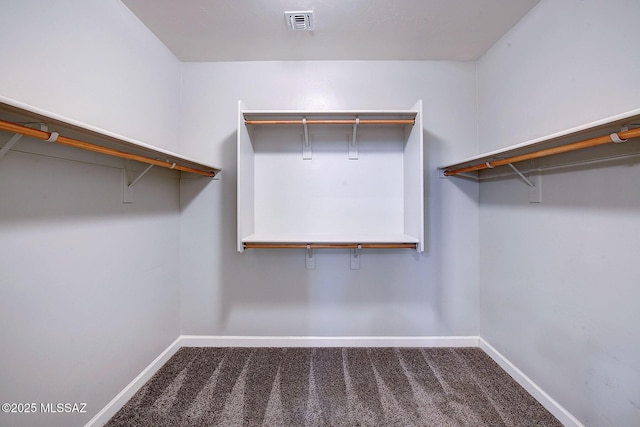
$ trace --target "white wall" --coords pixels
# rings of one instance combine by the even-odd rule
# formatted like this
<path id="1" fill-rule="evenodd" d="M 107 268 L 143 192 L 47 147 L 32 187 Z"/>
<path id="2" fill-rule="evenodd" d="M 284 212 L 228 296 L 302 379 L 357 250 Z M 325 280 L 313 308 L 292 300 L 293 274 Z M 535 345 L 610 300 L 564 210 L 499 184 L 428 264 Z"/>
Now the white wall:
<path id="1" fill-rule="evenodd" d="M 171 53 L 120 1 L 114 0 L 57 0 L 44 2 L 40 0 L 3 1 L 0 22 L 4 34 L 0 39 L 0 95 L 17 100 L 32 106 L 165 149 L 178 151 L 179 107 L 179 62 Z"/>
<path id="2" fill-rule="evenodd" d="M 490 181 L 480 184 L 481 335 L 587 426 L 628 426 L 640 424 L 640 313 L 637 302 L 640 298 L 640 272 L 638 268 L 640 196 L 636 186 L 640 179 L 638 158 L 545 172 L 542 177 L 543 204 L 528 204 L 526 186 L 517 179 Z M 478 62 L 479 136 L 481 152 L 506 146 L 640 107 L 640 50 L 637 43 L 640 38 L 640 3 L 634 0 L 590 2 L 574 0 L 561 2 L 544 0 Z"/>
<path id="3" fill-rule="evenodd" d="M 181 143 L 184 154 L 220 164 L 223 170 L 220 182 L 202 189 L 202 182 L 183 180 L 181 188 L 182 216 L 181 236 L 182 332 L 188 334 L 301 336 L 438 336 L 478 334 L 478 299 L 477 284 L 478 260 L 477 185 L 438 178 L 436 168 L 446 158 L 472 155 L 476 150 L 476 131 L 475 64 L 446 62 L 329 62 L 183 63 L 183 107 Z M 240 98 L 251 109 L 407 109 L 419 99 L 424 101 L 426 223 L 427 235 L 426 252 L 420 255 L 408 250 L 364 250 L 360 271 L 351 271 L 348 250 L 317 250 L 316 270 L 305 270 L 303 250 L 248 250 L 241 254 L 236 253 L 236 144 L 237 102 Z"/>
<path id="4" fill-rule="evenodd" d="M 553 133 L 638 108 L 640 92 L 637 75 L 639 55 L 637 21 L 640 5 L 637 0 L 589 1 L 574 0 L 557 2 L 543 0 L 478 61 L 479 122 L 480 151 L 485 152 Z"/>
<path id="5" fill-rule="evenodd" d="M 27 402 L 42 403 L 87 403 L 85 414 L 0 414 L 0 425 L 25 426 L 83 426 L 174 340 L 179 332 L 179 186 L 176 172 L 151 172 L 136 184 L 134 204 L 121 204 L 123 161 L 59 146 L 47 146 L 27 138 L 22 140 L 0 162 L 0 342 L 0 402 Z M 176 149 L 178 139 L 179 63 L 119 1 L 56 1 L 3 2 L 0 22 L 4 34 L 0 39 L 0 95 L 79 121 L 168 149 Z M 11 136 L 0 131 L 0 146 Z"/>

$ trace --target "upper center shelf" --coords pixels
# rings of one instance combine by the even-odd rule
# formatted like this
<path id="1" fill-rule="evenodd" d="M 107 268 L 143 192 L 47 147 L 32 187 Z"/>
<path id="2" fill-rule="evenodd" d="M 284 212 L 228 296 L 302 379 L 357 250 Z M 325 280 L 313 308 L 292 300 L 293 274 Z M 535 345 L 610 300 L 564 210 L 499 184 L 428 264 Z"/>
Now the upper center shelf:
<path id="1" fill-rule="evenodd" d="M 271 247 L 290 244 L 366 244 L 370 247 L 387 247 L 391 244 L 406 244 L 423 251 L 423 156 L 421 102 L 406 110 L 340 110 L 324 111 L 302 110 L 248 110 L 240 101 L 238 116 L 238 252 L 248 247 Z"/>
<path id="2" fill-rule="evenodd" d="M 318 112 L 310 111 L 306 112 L 296 111 L 263 111 L 261 112 L 249 110 L 243 112 L 245 125 L 360 125 L 372 124 L 385 125 L 414 125 L 416 113 L 409 111 L 348 111 Z"/>

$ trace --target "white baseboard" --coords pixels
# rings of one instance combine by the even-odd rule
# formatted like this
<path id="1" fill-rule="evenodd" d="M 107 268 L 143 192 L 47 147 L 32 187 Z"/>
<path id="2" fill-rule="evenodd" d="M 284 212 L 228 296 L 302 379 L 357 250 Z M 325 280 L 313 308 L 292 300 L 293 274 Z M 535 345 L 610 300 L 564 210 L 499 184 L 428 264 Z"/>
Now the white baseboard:
<path id="1" fill-rule="evenodd" d="M 155 359 L 135 378 L 98 413 L 84 426 L 87 427 L 95 427 L 102 426 L 108 422 L 133 396 L 138 391 L 181 347 L 181 337 L 179 337 Z"/>
<path id="2" fill-rule="evenodd" d="M 486 353 L 504 370 L 513 378 L 528 392 L 539 402 L 566 427 L 584 427 L 584 425 L 550 396 L 545 392 L 534 382 L 504 356 L 482 338 L 479 338 L 479 347 Z"/>
<path id="3" fill-rule="evenodd" d="M 242 336 L 215 336 L 181 335 L 181 347 L 478 347 L 479 337 L 475 336 L 415 337 L 282 337 L 256 336 L 252 337 Z"/>

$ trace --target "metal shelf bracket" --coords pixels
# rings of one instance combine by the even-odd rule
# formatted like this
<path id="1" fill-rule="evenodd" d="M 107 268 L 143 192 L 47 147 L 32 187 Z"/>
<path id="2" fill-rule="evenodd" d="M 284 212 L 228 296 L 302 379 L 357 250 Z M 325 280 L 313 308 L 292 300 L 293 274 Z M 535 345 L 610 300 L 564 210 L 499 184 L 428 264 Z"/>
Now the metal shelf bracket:
<path id="1" fill-rule="evenodd" d="M 621 127 L 621 131 L 624 132 L 628 131 L 628 130 L 640 128 L 640 124 L 636 123 L 627 123 Z"/>
<path id="2" fill-rule="evenodd" d="M 20 140 L 23 135 L 21 134 L 14 134 L 14 136 L 6 143 L 4 145 L 0 150 L 0 159 Z"/>
<path id="3" fill-rule="evenodd" d="M 24 135 L 16 133 L 10 139 L 0 150 L 0 159 L 6 155 L 11 149 Z M 30 122 L 26 123 L 20 123 L 26 126 L 32 127 L 37 125 L 42 131 L 47 131 L 47 127 L 44 123 L 38 122 Z M 53 143 L 57 138 L 59 133 L 52 132 L 50 137 L 48 141 Z"/>
<path id="4" fill-rule="evenodd" d="M 304 160 L 308 160 L 312 159 L 312 154 L 309 136 L 307 121 L 306 117 L 305 116 L 302 120 L 304 134 L 303 137 L 303 158 Z"/>
<path id="5" fill-rule="evenodd" d="M 306 250 L 305 253 L 305 268 L 308 270 L 314 270 L 315 268 L 315 258 L 314 249 L 312 249 L 310 244 L 307 244 Z"/>
<path id="6" fill-rule="evenodd" d="M 360 262 L 362 246 L 361 244 L 358 244 L 357 248 L 355 248 L 351 249 L 351 269 L 354 270 L 360 270 Z"/>
<path id="7" fill-rule="evenodd" d="M 349 146 L 349 159 L 352 160 L 357 160 L 358 158 L 358 148 L 357 133 L 358 125 L 360 124 L 360 120 L 357 116 L 353 125 L 353 132 L 351 140 Z"/>
<path id="8" fill-rule="evenodd" d="M 640 128 L 640 124 L 636 124 L 628 123 L 629 124 L 624 124 L 621 128 L 621 132 L 626 132 L 630 130 Z M 618 135 L 614 133 L 610 135 L 611 140 L 615 143 L 622 143 L 627 141 L 629 139 L 620 139 Z"/>
<path id="9" fill-rule="evenodd" d="M 128 181 L 128 176 L 126 168 L 122 168 L 123 195 L 122 203 L 133 203 L 133 191 L 135 184 L 155 165 L 151 164 L 145 168 L 130 184 Z"/>
<path id="10" fill-rule="evenodd" d="M 510 163 L 507 164 L 529 187 L 534 188 L 535 188 L 535 185 L 519 170 L 512 164 Z"/>

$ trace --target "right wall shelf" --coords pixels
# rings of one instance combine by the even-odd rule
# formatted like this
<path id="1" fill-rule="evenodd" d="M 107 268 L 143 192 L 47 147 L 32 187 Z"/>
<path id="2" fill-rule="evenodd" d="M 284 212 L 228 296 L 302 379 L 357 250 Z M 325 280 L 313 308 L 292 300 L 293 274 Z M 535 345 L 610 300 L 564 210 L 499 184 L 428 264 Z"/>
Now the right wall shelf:
<path id="1" fill-rule="evenodd" d="M 482 178 L 481 172 L 489 170 L 502 166 L 511 166 L 517 174 L 526 179 L 515 164 L 528 162 L 525 173 L 534 170 L 544 169 L 545 165 L 533 163 L 539 159 L 579 150 L 585 150 L 578 156 L 578 162 L 592 161 L 611 157 L 610 153 L 603 156 L 602 149 L 597 148 L 611 143 L 620 145 L 630 139 L 640 137 L 640 108 L 634 110 L 549 135 L 469 158 L 443 166 L 439 168 L 443 176 L 460 176 L 476 179 Z M 637 152 L 637 147 L 633 147 L 627 144 L 623 147 L 619 147 L 617 156 L 622 156 Z M 546 166 L 551 167 L 559 166 L 547 160 Z"/>

